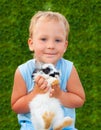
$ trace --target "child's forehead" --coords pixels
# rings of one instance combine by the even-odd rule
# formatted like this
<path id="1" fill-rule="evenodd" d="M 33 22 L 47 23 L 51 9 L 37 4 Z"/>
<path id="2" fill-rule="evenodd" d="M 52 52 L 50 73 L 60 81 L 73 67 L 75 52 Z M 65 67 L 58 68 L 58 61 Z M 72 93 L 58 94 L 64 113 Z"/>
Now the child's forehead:
<path id="1" fill-rule="evenodd" d="M 63 22 L 63 21 L 57 18 L 52 17 L 54 18 L 48 17 L 41 17 L 37 19 L 36 24 L 40 22 L 46 22 L 44 23 L 49 22 L 55 22 L 60 23 L 58 22 Z"/>
<path id="2" fill-rule="evenodd" d="M 47 12 L 49 13 L 45 12 L 47 13 L 39 13 L 32 17 L 29 29 L 30 37 L 33 35 L 33 32 L 37 25 L 40 21 L 45 23 L 48 22 L 56 22 L 54 23 L 58 22 L 56 23 L 62 23 L 65 28 L 66 34 L 66 38 L 68 39 L 69 28 L 69 24 L 65 17 L 58 13 Z"/>
<path id="3" fill-rule="evenodd" d="M 49 20 L 49 19 L 40 18 L 36 23 L 34 26 L 33 31 L 34 32 L 36 32 L 38 30 L 39 32 L 39 28 L 43 29 L 41 28 L 47 29 L 48 28 L 49 30 L 50 26 L 53 26 L 54 30 L 56 27 L 58 30 L 63 29 L 63 30 L 65 34 L 66 28 L 63 22 L 64 21 L 59 21 L 52 19 Z M 41 29 L 40 32 L 41 34 Z M 55 27 L 54 28 L 54 26 L 55 26 Z M 58 32 L 58 34 L 59 34 L 59 33 Z"/>
<path id="4" fill-rule="evenodd" d="M 35 24 L 36 23 L 41 20 L 46 21 L 55 21 L 59 22 L 60 21 L 64 23 L 65 21 L 66 23 L 66 21 L 65 17 L 58 13 L 47 12 L 45 13 L 39 13 L 36 15 L 35 16 L 34 18 L 33 16 L 33 20 L 35 20 Z"/>

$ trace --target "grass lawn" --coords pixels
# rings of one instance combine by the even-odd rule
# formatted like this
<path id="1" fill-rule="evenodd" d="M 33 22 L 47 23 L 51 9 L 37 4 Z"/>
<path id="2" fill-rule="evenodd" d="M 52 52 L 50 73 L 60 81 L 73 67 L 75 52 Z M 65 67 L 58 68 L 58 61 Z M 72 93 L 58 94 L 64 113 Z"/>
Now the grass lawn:
<path id="1" fill-rule="evenodd" d="M 69 46 L 64 56 L 67 59 L 72 61 L 76 67 L 78 71 L 80 78 L 85 90 L 86 96 L 86 101 L 83 107 L 76 109 L 77 117 L 76 123 L 76 127 L 80 130 L 100 130 L 101 128 L 100 118 L 101 112 L 100 108 L 101 108 L 101 89 L 100 83 L 101 75 L 100 71 L 101 59 L 100 61 L 101 56 L 100 31 L 101 33 L 100 26 L 100 0 L 57 0 L 59 1 L 51 0 L 35 0 L 37 1 L 31 0 L 18 0 L 20 1 L 14 0 L 9 1 L 7 0 L 0 0 L 0 130 L 19 130 L 19 126 L 17 120 L 16 114 L 11 110 L 10 101 L 12 89 L 14 74 L 17 66 L 28 60 L 33 57 L 29 51 L 27 43 L 28 35 L 28 30 L 30 19 L 34 14 L 36 12 L 40 10 L 49 10 L 59 12 L 66 16 L 70 24 Z"/>

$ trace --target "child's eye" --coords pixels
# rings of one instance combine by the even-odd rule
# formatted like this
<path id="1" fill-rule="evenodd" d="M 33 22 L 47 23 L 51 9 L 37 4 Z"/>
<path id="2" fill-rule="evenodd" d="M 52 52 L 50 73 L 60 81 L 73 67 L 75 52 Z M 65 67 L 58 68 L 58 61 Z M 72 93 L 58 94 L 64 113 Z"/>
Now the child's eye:
<path id="1" fill-rule="evenodd" d="M 42 41 L 46 41 L 48 39 L 45 38 L 41 38 Z"/>
<path id="2" fill-rule="evenodd" d="M 54 40 L 58 43 L 62 41 L 59 39 Z"/>

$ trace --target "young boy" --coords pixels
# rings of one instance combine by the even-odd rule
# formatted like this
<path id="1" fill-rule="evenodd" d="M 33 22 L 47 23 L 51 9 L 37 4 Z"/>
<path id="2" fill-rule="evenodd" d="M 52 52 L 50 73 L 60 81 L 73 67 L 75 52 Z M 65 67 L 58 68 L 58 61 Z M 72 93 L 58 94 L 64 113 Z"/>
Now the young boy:
<path id="1" fill-rule="evenodd" d="M 21 126 L 21 130 L 34 130 L 34 127 L 31 122 L 29 108 L 29 103 L 35 96 L 41 92 L 46 93 L 48 90 L 47 81 L 46 83 L 45 79 L 39 76 L 36 80 L 37 86 L 38 86 L 37 91 L 34 88 L 34 84 L 31 76 L 33 72 L 35 65 L 35 59 L 38 61 L 45 63 L 51 63 L 55 65 L 58 70 L 61 70 L 61 80 L 60 87 L 58 84 L 50 93 L 50 97 L 54 97 L 59 99 L 62 105 L 65 117 L 67 115 L 74 119 L 74 121 L 72 125 L 68 127 L 63 129 L 64 130 L 76 130 L 75 125 L 75 108 L 81 107 L 84 103 L 85 99 L 85 94 L 77 72 L 72 62 L 69 61 L 62 58 L 68 46 L 68 40 L 69 26 L 68 22 L 64 16 L 60 14 L 55 12 L 48 11 L 46 12 L 39 12 L 35 15 L 32 17 L 30 25 L 29 30 L 30 35 L 28 41 L 29 49 L 34 52 L 34 58 L 19 66 L 16 71 L 15 73 L 14 82 L 11 100 L 11 104 L 13 111 L 15 111 L 18 115 L 18 120 Z"/>

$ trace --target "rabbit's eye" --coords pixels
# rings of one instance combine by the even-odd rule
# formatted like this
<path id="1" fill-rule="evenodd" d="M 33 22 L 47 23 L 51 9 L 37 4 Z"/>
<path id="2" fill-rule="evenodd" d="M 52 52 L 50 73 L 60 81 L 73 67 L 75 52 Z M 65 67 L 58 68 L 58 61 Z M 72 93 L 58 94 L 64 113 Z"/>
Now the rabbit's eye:
<path id="1" fill-rule="evenodd" d="M 48 67 L 44 69 L 41 70 L 46 74 L 50 74 L 49 73 L 51 69 Z"/>

